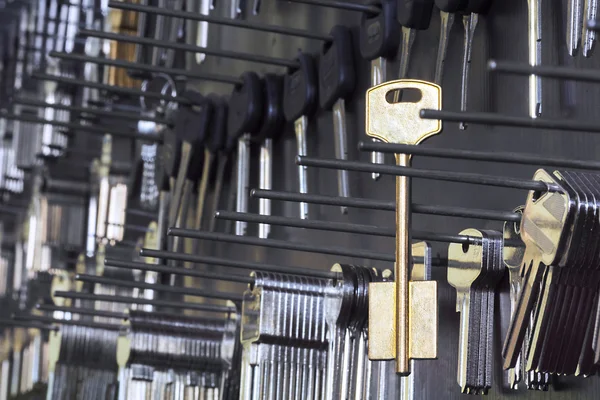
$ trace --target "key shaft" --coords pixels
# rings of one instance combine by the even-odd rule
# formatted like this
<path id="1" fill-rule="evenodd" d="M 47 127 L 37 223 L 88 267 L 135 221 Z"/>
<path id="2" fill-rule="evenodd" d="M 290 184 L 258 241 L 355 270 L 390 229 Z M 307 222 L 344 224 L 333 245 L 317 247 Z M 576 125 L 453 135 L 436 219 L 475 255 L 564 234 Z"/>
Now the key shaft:
<path id="1" fill-rule="evenodd" d="M 528 51 L 529 65 L 534 66 L 541 65 L 542 57 L 542 12 L 541 10 L 542 0 L 528 0 Z M 536 118 L 542 114 L 542 84 L 541 77 L 533 74 L 529 76 L 529 117 Z"/>
<path id="2" fill-rule="evenodd" d="M 271 138 L 266 138 L 262 143 L 260 149 L 260 165 L 259 188 L 265 190 L 272 190 L 272 163 L 273 141 Z M 262 215 L 271 215 L 271 203 L 270 199 L 262 198 L 259 201 L 259 213 Z M 267 239 L 270 233 L 270 224 L 261 223 L 259 226 L 259 238 Z"/>

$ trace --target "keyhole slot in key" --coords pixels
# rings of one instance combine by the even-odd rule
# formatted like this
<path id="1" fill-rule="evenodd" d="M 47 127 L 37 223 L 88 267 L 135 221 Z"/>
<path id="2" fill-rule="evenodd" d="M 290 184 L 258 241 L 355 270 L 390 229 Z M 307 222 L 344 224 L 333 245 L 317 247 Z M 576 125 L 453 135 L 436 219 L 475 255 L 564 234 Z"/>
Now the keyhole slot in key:
<path id="1" fill-rule="evenodd" d="M 403 103 L 416 103 L 420 102 L 423 96 L 422 91 L 416 88 L 406 88 L 402 89 L 397 89 L 388 91 L 385 96 L 386 101 L 390 104 Z"/>

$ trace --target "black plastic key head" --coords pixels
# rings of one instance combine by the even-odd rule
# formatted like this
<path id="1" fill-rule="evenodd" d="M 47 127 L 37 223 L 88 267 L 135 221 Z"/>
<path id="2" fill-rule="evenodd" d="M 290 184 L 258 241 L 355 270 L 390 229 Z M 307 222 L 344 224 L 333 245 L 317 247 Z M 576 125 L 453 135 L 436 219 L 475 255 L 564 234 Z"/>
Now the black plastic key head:
<path id="1" fill-rule="evenodd" d="M 332 41 L 324 43 L 321 53 L 318 71 L 319 79 L 319 103 L 321 108 L 328 111 L 338 99 L 345 99 L 350 97 L 354 92 L 356 77 L 354 65 L 354 54 L 350 29 L 341 25 L 337 25 L 331 31 Z"/>
<path id="2" fill-rule="evenodd" d="M 206 130 L 205 128 L 208 123 L 206 115 L 203 112 L 207 102 L 202 94 L 193 90 L 187 90 L 183 92 L 181 96 L 189 100 L 191 105 L 181 105 L 177 111 L 175 121 L 175 125 L 174 130 L 177 137 L 182 141 L 193 143 L 199 141 L 203 142 L 206 134 Z"/>
<path id="3" fill-rule="evenodd" d="M 227 113 L 228 109 L 226 100 L 221 96 L 220 96 L 213 93 L 207 96 L 207 100 L 211 102 L 212 106 L 212 113 L 209 120 L 208 136 L 205 143 L 206 148 L 212 153 L 216 154 L 224 149 L 227 136 Z"/>
<path id="4" fill-rule="evenodd" d="M 359 36 L 361 57 L 367 60 L 372 60 L 380 57 L 391 58 L 395 57 L 399 46 L 400 30 L 400 26 L 397 20 L 397 0 L 372 0 L 366 4 L 376 6 L 381 9 L 378 14 L 363 13 L 360 26 Z"/>
<path id="5" fill-rule="evenodd" d="M 274 74 L 265 74 L 262 80 L 263 93 L 264 99 L 262 124 L 260 129 L 253 140 L 261 142 L 265 139 L 273 139 L 284 131 L 285 119 L 283 109 L 283 80 L 282 76 Z"/>
<path id="6" fill-rule="evenodd" d="M 143 172 L 144 167 L 142 159 L 138 156 L 134 161 L 130 172 L 128 177 L 127 184 L 127 190 L 128 202 L 132 202 L 139 197 L 141 192 Z"/>
<path id="7" fill-rule="evenodd" d="M 210 119 L 212 115 L 212 102 L 206 100 L 206 98 L 196 91 L 187 91 L 182 94 L 185 98 L 189 99 L 191 104 L 197 104 L 202 103 L 202 106 L 186 106 L 181 108 L 187 112 L 187 128 L 193 135 L 192 146 L 188 168 L 186 172 L 186 178 L 191 181 L 196 182 L 201 178 L 204 159 L 204 153 L 205 143 L 208 139 L 210 135 Z"/>
<path id="8" fill-rule="evenodd" d="M 259 76 L 253 72 L 245 72 L 241 77 L 243 84 L 235 86 L 230 96 L 228 106 L 227 129 L 227 142 L 236 142 L 241 135 L 245 133 L 249 133 L 254 134 L 260 127 L 262 118 L 263 100 L 263 95 Z"/>
<path id="9" fill-rule="evenodd" d="M 157 160 L 157 169 L 155 177 L 158 189 L 162 191 L 167 191 L 170 189 L 169 182 L 170 178 L 175 178 L 177 175 L 179 166 L 181 159 L 181 147 L 182 143 L 175 134 L 172 129 L 165 128 L 162 133 L 163 141 L 159 148 Z M 177 121 L 176 124 L 181 122 Z"/>
<path id="10" fill-rule="evenodd" d="M 441 11 L 449 13 L 455 13 L 464 11 L 468 4 L 470 0 L 435 0 L 435 4 Z"/>
<path id="11" fill-rule="evenodd" d="M 398 0 L 397 15 L 397 19 L 401 26 L 418 30 L 425 30 L 429 28 L 433 10 L 434 0 Z"/>
<path id="12" fill-rule="evenodd" d="M 467 0 L 466 3 L 465 12 L 479 14 L 484 15 L 488 13 L 490 8 L 492 4 L 492 0 Z"/>
<path id="13" fill-rule="evenodd" d="M 292 122 L 303 116 L 307 116 L 312 114 L 316 107 L 317 99 L 317 74 L 315 62 L 313 56 L 307 53 L 300 53 L 296 60 L 298 63 L 298 67 L 290 68 L 284 78 L 283 108 L 286 121 Z"/>

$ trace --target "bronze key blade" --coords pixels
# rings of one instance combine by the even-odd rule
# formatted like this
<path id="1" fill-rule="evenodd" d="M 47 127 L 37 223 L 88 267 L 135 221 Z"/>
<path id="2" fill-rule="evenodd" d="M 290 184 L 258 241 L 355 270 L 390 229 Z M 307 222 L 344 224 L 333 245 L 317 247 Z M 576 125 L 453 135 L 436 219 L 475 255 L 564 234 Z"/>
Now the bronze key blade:
<path id="1" fill-rule="evenodd" d="M 410 358 L 436 358 L 435 346 L 427 348 L 429 343 L 421 338 L 411 338 L 411 325 L 421 325 L 430 332 L 436 329 L 430 329 L 436 322 L 433 315 L 420 306 L 428 302 L 419 301 L 414 304 L 420 309 L 411 314 L 410 309 L 414 299 L 437 296 L 436 288 L 429 282 L 409 282 L 409 269 L 411 256 L 410 227 L 410 179 L 399 175 L 396 179 L 396 248 L 395 283 L 370 283 L 370 306 L 381 311 L 381 306 L 394 310 L 394 315 L 379 312 L 371 314 L 369 321 L 369 331 L 375 334 L 370 336 L 369 351 L 369 359 L 396 359 L 396 371 L 404 376 L 410 373 Z M 419 115 L 421 109 L 428 108 L 441 109 L 441 88 L 433 83 L 416 80 L 404 79 L 384 83 L 368 89 L 366 95 L 366 132 L 368 136 L 390 143 L 417 145 L 427 138 L 441 131 L 442 125 L 440 120 L 422 120 Z M 420 94 L 420 99 L 413 102 L 407 101 L 393 102 L 394 96 L 398 91 L 414 92 Z M 397 165 L 410 167 L 410 154 L 396 154 Z M 393 327 L 384 319 L 389 317 L 394 321 Z M 428 303 L 437 308 L 437 301 Z M 390 294 L 394 306 L 390 307 Z M 412 96 L 399 96 L 405 99 Z M 393 333 L 396 338 L 390 338 Z"/>
<path id="2" fill-rule="evenodd" d="M 509 326 L 509 330 L 506 336 L 503 350 L 504 364 L 505 369 L 512 368 L 516 365 L 530 321 L 532 312 L 540 292 L 540 283 L 548 266 L 556 264 L 562 256 L 568 231 L 565 227 L 570 225 L 573 215 L 573 201 L 566 192 L 541 193 L 529 192 L 520 227 L 521 237 L 526 246 L 521 270 L 522 282 L 518 297 L 518 301 Z M 533 179 L 562 186 L 557 177 L 540 168 L 534 175 Z"/>

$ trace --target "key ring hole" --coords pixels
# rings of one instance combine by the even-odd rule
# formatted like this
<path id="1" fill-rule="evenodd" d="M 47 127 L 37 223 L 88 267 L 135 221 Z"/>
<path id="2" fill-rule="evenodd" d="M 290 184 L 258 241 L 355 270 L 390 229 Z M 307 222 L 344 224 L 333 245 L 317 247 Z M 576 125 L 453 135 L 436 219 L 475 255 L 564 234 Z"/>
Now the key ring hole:
<path id="1" fill-rule="evenodd" d="M 386 101 L 390 104 L 403 103 L 416 103 L 420 102 L 423 96 L 422 91 L 416 88 L 406 88 L 402 89 L 397 89 L 388 91 L 385 96 Z"/>

